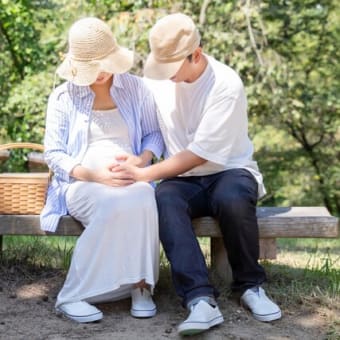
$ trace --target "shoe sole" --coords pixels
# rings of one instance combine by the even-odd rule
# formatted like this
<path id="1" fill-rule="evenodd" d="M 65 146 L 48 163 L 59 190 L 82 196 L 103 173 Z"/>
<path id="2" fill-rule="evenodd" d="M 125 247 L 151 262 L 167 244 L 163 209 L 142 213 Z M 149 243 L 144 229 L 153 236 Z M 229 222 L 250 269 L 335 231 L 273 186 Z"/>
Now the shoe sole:
<path id="1" fill-rule="evenodd" d="M 282 316 L 282 315 L 281 311 L 269 314 L 257 314 L 253 312 L 252 311 L 248 306 L 247 304 L 242 301 L 241 302 L 241 306 L 250 312 L 255 319 L 262 322 L 269 322 L 277 320 L 281 318 Z"/>
<path id="2" fill-rule="evenodd" d="M 181 335 L 185 336 L 194 335 L 205 331 L 209 329 L 222 323 L 223 323 L 224 319 L 222 315 L 221 315 L 208 322 L 204 322 L 200 323 L 196 322 L 186 322 L 188 323 L 183 322 L 178 328 L 178 333 Z"/>
<path id="3" fill-rule="evenodd" d="M 133 317 L 138 318 L 150 318 L 155 316 L 157 311 L 156 307 L 155 309 L 151 310 L 139 310 L 131 309 L 130 312 Z"/>
<path id="4" fill-rule="evenodd" d="M 70 319 L 79 323 L 86 323 L 95 322 L 100 320 L 103 318 L 103 314 L 104 313 L 100 312 L 93 314 L 83 316 L 71 315 L 65 312 L 59 308 L 56 308 L 56 314 L 58 315 L 62 315 Z"/>
<path id="5" fill-rule="evenodd" d="M 282 316 L 281 312 L 278 312 L 270 314 L 265 315 L 257 314 L 253 313 L 250 311 L 255 319 L 259 321 L 266 322 L 268 322 L 280 319 Z"/>

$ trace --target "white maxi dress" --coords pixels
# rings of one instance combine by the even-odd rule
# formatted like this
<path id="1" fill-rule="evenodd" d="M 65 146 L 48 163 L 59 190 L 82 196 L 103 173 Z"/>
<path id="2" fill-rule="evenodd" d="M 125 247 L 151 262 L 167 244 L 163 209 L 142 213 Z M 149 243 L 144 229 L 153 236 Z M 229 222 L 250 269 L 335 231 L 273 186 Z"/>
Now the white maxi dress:
<path id="1" fill-rule="evenodd" d="M 92 182 L 75 181 L 70 186 L 66 194 L 67 207 L 70 214 L 82 223 L 85 229 L 77 241 L 65 283 L 58 295 L 56 305 L 84 300 L 92 303 L 119 300 L 130 296 L 133 284 L 143 279 L 150 285 L 152 291 L 158 279 L 159 271 L 159 241 L 157 208 L 153 188 L 150 184 L 143 182 L 138 182 L 125 187 L 112 187 Z M 132 153 L 130 145 L 127 127 L 118 110 L 94 111 L 89 133 L 89 145 L 81 165 L 93 169 L 98 169 L 113 162 L 117 154 Z"/>

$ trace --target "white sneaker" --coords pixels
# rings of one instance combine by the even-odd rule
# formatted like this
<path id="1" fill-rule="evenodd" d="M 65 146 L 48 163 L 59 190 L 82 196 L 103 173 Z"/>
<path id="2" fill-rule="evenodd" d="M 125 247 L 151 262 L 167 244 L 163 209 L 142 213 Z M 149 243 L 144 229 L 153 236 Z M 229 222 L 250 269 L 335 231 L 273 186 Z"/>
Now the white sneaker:
<path id="1" fill-rule="evenodd" d="M 281 318 L 281 311 L 279 307 L 272 301 L 267 297 L 264 290 L 260 287 L 255 287 L 247 290 L 244 293 L 241 297 L 241 304 L 250 310 L 254 317 L 256 319 L 260 321 L 267 322 L 275 320 Z"/>
<path id="2" fill-rule="evenodd" d="M 181 335 L 191 335 L 199 333 L 209 329 L 212 327 L 222 323 L 224 320 L 222 315 L 218 307 L 219 306 L 213 307 L 201 299 L 199 302 L 191 307 L 191 311 L 189 317 L 183 322 L 178 326 L 178 333 Z"/>
<path id="3" fill-rule="evenodd" d="M 62 314 L 72 320 L 76 321 L 80 323 L 85 323 L 97 321 L 103 319 L 103 313 L 95 307 L 84 301 L 77 302 L 71 303 L 66 303 L 59 305 L 56 309 L 57 314 Z"/>
<path id="4" fill-rule="evenodd" d="M 151 295 L 148 289 L 144 289 L 136 288 L 131 291 L 132 306 L 130 311 L 132 316 L 138 318 L 147 318 L 155 316 L 157 311 L 156 306 L 152 299 Z"/>

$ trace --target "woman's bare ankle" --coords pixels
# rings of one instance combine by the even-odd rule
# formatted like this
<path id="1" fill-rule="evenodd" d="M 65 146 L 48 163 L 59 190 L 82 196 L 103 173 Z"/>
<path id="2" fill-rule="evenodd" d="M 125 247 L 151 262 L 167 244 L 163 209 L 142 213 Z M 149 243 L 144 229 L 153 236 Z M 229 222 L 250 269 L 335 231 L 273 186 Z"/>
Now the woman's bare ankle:
<path id="1" fill-rule="evenodd" d="M 144 279 L 140 281 L 139 282 L 134 284 L 133 287 L 133 289 L 140 288 L 141 290 L 146 289 L 150 291 L 150 285 L 147 284 Z"/>

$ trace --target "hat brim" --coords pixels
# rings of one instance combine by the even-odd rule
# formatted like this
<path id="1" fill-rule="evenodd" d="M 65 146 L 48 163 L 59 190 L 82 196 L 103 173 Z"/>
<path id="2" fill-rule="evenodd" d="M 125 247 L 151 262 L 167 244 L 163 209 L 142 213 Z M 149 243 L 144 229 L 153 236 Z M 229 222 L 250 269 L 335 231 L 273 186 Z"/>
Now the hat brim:
<path id="1" fill-rule="evenodd" d="M 155 59 L 153 53 L 150 53 L 144 65 L 144 76 L 151 79 L 158 80 L 166 80 L 172 78 L 178 71 L 182 65 L 185 60 L 185 58 L 182 59 L 178 61 L 169 63 L 161 63 Z"/>
<path id="2" fill-rule="evenodd" d="M 100 72 L 106 72 L 114 74 L 126 73 L 133 65 L 134 57 L 134 53 L 126 48 L 119 47 L 105 57 L 99 60 L 85 61 L 74 60 L 71 55 L 67 55 L 65 59 L 57 69 L 57 73 L 60 77 L 80 86 L 87 86 L 93 84 L 96 80 Z"/>

